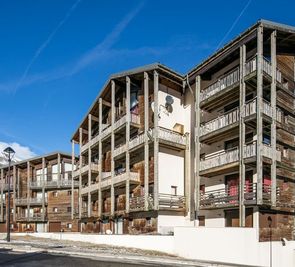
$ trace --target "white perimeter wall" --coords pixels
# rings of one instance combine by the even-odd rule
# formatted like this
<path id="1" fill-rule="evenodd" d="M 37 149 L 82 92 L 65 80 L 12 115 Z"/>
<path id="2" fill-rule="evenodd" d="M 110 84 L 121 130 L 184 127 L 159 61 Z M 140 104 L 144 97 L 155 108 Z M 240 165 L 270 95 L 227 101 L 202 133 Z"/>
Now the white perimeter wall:
<path id="1" fill-rule="evenodd" d="M 258 242 L 258 238 L 256 230 L 252 228 L 234 228 L 184 227 L 174 227 L 174 236 L 160 236 L 132 235 L 105 235 L 91 234 L 69 233 L 62 233 L 62 240 L 78 241 L 117 246 L 131 247 L 140 249 L 160 251 L 177 255 L 186 258 L 207 261 L 223 262 L 235 264 L 240 264 L 256 266 L 270 266 L 270 242 Z M 272 251 L 273 255 L 272 262 L 273 267 L 295 267 L 295 241 L 287 241 L 284 247 L 281 242 L 272 242 Z M 45 238 L 60 239 L 61 237 L 60 233 L 31 233 L 32 236 Z M 27 235 L 24 233 L 16 233 L 12 235 Z"/>

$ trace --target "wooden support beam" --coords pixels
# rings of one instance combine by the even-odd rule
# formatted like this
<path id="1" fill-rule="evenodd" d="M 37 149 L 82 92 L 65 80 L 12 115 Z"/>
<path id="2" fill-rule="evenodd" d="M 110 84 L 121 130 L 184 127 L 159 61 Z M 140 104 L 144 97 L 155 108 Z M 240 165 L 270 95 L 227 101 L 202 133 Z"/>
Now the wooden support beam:
<path id="1" fill-rule="evenodd" d="M 98 216 L 100 217 L 102 213 L 102 193 L 101 189 L 102 173 L 102 142 L 100 137 L 99 139 L 99 144 L 98 142 L 99 150 L 99 181 L 98 198 Z M 102 108 L 103 102 L 102 98 L 99 98 L 99 136 L 101 136 L 102 130 Z"/>
<path id="2" fill-rule="evenodd" d="M 276 31 L 271 32 L 271 59 L 272 73 L 271 94 L 271 103 L 272 111 L 273 117 L 272 115 L 271 130 L 271 141 L 272 155 L 271 176 L 271 203 L 274 208 L 276 205 L 276 189 L 277 185 L 276 176 L 276 126 L 276 89 L 277 83 L 276 85 L 277 80 L 276 77 L 277 73 L 276 46 Z"/>
<path id="3" fill-rule="evenodd" d="M 13 187 L 13 196 L 12 201 L 13 199 L 13 206 L 12 204 L 13 210 L 13 222 L 17 221 L 16 220 L 16 203 L 15 199 L 16 195 L 16 167 L 14 164 L 13 169 L 13 179 L 12 183 Z"/>
<path id="4" fill-rule="evenodd" d="M 90 187 L 91 183 L 91 175 L 92 177 L 91 164 L 92 158 L 91 147 L 89 143 L 88 150 L 88 183 L 88 187 Z M 88 114 L 88 142 L 90 142 L 92 138 L 92 115 L 90 114 Z M 88 217 L 92 216 L 91 215 L 91 195 L 89 191 L 88 194 L 88 208 L 87 213 L 88 211 Z"/>
<path id="5" fill-rule="evenodd" d="M 201 113 L 200 104 L 201 79 L 200 75 L 196 76 L 195 85 L 195 130 L 191 133 L 195 135 L 190 139 L 195 143 L 191 146 L 195 148 L 194 154 L 193 151 L 191 152 L 192 158 L 194 162 L 192 170 L 192 174 L 191 185 L 193 192 L 191 199 L 191 206 L 190 219 L 192 220 L 196 219 L 196 215 L 198 215 L 200 208 L 199 199 L 200 201 L 200 172 L 199 174 L 200 168 L 200 117 Z M 196 214 L 195 215 L 194 210 L 196 210 Z"/>
<path id="6" fill-rule="evenodd" d="M 46 161 L 44 157 L 42 159 L 42 218 L 44 221 L 45 217 L 45 175 Z"/>
<path id="7" fill-rule="evenodd" d="M 61 181 L 61 157 L 60 153 L 58 153 L 57 158 L 57 169 L 58 173 L 57 182 L 58 187 L 60 187 Z"/>
<path id="8" fill-rule="evenodd" d="M 106 106 L 111 108 L 112 106 L 112 104 L 111 103 L 107 101 L 102 99 L 102 104 Z"/>
<path id="9" fill-rule="evenodd" d="M 245 79 L 244 80 L 245 75 L 246 53 L 246 46 L 242 45 L 240 48 L 240 86 L 239 91 L 240 89 L 239 104 L 240 109 L 239 116 L 240 114 L 239 125 L 239 171 L 240 175 L 239 182 L 239 227 L 245 227 L 245 211 L 244 199 L 245 177 L 245 167 L 244 158 L 245 136 L 245 127 L 244 116 L 245 116 L 244 112 L 245 106 L 246 88 Z"/>
<path id="10" fill-rule="evenodd" d="M 257 109 L 256 113 L 257 117 L 257 153 L 256 159 L 257 159 L 256 163 L 257 177 L 257 203 L 262 205 L 263 201 L 263 195 L 262 197 L 263 189 L 263 163 L 262 156 L 263 126 L 262 111 L 263 91 L 263 71 L 262 67 L 263 61 L 263 27 L 259 26 L 257 30 Z"/>
<path id="11" fill-rule="evenodd" d="M 83 137 L 82 128 L 79 128 L 79 154 L 80 152 L 79 159 L 79 195 L 78 199 L 79 207 L 79 219 L 81 219 L 82 207 L 82 198 L 81 194 L 82 186 L 82 177 L 81 170 L 83 162 L 82 154 L 81 152 Z"/>
<path id="12" fill-rule="evenodd" d="M 144 184 L 145 204 L 145 210 L 147 211 L 149 207 L 148 199 L 149 195 L 149 139 L 148 135 L 149 127 L 149 76 L 147 72 L 144 72 L 144 127 L 145 137 L 144 135 L 145 140 L 144 147 Z"/>
<path id="13" fill-rule="evenodd" d="M 27 165 L 27 218 L 29 221 L 30 215 L 30 199 L 31 195 L 30 184 L 30 178 L 31 172 L 30 167 L 31 169 L 30 163 L 28 160 Z"/>
<path id="14" fill-rule="evenodd" d="M 113 155 L 115 146 L 115 136 L 114 132 L 115 114 L 115 82 L 113 79 L 111 82 L 111 96 L 112 100 L 111 104 L 111 215 L 114 215 L 114 204 L 115 200 L 114 187 L 114 183 L 113 185 L 115 174 L 115 164 Z"/>
<path id="15" fill-rule="evenodd" d="M 129 206 L 130 186 L 130 154 L 129 150 L 130 130 L 130 115 L 131 117 L 130 110 L 130 94 L 131 82 L 129 77 L 127 75 L 126 78 L 126 173 L 127 177 L 126 182 L 126 206 L 126 213 L 129 213 Z"/>
<path id="16" fill-rule="evenodd" d="M 1 183 L 0 187 L 1 191 L 0 208 L 0 221 L 3 221 L 4 217 L 4 210 L 3 205 L 4 207 L 4 200 L 3 202 L 4 196 L 3 191 L 5 179 L 4 181 L 4 171 L 5 170 L 1 169 Z"/>
<path id="17" fill-rule="evenodd" d="M 74 179 L 75 163 L 75 142 L 76 141 L 72 140 L 72 146 L 71 163 L 72 164 L 71 167 L 72 180 L 71 183 L 71 218 L 73 221 L 74 217 L 75 208 L 74 199 Z"/>
<path id="18" fill-rule="evenodd" d="M 159 76 L 157 71 L 154 71 L 154 209 L 158 211 L 159 201 L 159 183 L 158 178 L 159 162 L 159 146 L 158 133 L 159 129 L 158 122 L 159 116 L 158 118 L 159 104 L 158 100 L 159 88 Z"/>

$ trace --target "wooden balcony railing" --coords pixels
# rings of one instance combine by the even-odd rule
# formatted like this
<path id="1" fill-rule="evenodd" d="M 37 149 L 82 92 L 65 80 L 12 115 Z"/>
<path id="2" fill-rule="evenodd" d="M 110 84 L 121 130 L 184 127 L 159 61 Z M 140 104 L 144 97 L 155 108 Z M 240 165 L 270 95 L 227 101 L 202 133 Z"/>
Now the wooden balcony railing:
<path id="1" fill-rule="evenodd" d="M 130 138 L 129 147 L 130 150 L 144 143 L 144 134 L 142 134 L 144 133 L 140 134 L 131 139 Z"/>
<path id="2" fill-rule="evenodd" d="M 184 209 L 185 207 L 185 197 L 180 195 L 175 195 L 159 193 L 159 208 L 166 209 Z"/>
<path id="3" fill-rule="evenodd" d="M 136 197 L 131 197 L 129 200 L 129 207 L 130 211 L 141 211 L 145 210 L 145 196 L 140 196 Z M 151 195 L 149 195 L 147 200 L 148 204 L 148 210 L 152 210 L 154 206 L 153 201 L 153 196 Z"/>
<path id="4" fill-rule="evenodd" d="M 118 146 L 114 149 L 114 151 L 113 156 L 116 157 L 121 154 L 126 152 L 126 144 L 122 144 Z"/>
<path id="5" fill-rule="evenodd" d="M 34 198 L 17 198 L 15 199 L 16 205 L 29 205 L 27 204 L 34 205 L 42 205 L 43 201 L 43 198 L 41 197 L 36 197 Z M 44 200 L 45 203 L 47 203 L 47 197 L 45 197 Z"/>
<path id="6" fill-rule="evenodd" d="M 239 190 L 238 186 L 227 187 L 223 188 L 214 190 L 204 191 L 206 192 L 200 192 L 200 207 L 204 209 L 209 208 L 227 207 L 240 205 L 239 204 Z M 244 186 L 244 204 L 247 205 L 256 204 L 257 200 L 257 184 L 255 183 L 249 183 Z"/>
<path id="7" fill-rule="evenodd" d="M 217 81 L 206 88 L 200 92 L 200 102 L 205 100 L 209 98 L 219 92 L 222 91 L 231 86 L 238 83 L 240 79 L 240 68 L 238 67 L 232 71 L 228 74 L 221 76 Z M 253 72 L 257 70 L 257 60 L 256 55 L 255 57 L 247 61 L 245 67 L 245 74 L 246 76 Z M 268 59 L 264 58 L 262 64 L 262 69 L 266 74 L 270 76 L 272 75 L 271 64 Z M 277 71 L 276 76 L 276 80 L 280 83 L 282 83 L 282 76 L 281 72 L 278 68 Z"/>
<path id="8" fill-rule="evenodd" d="M 163 140 L 166 141 L 177 144 L 185 146 L 187 143 L 187 138 L 186 136 L 172 130 L 161 127 L 159 127 L 159 134 L 158 138 Z M 153 131 L 154 133 L 154 130 Z"/>
<path id="9" fill-rule="evenodd" d="M 237 147 L 232 149 L 220 152 L 207 159 L 201 160 L 200 165 L 200 169 L 201 171 L 212 168 L 217 167 L 231 163 L 236 162 L 239 160 L 239 147 L 238 149 Z M 253 157 L 251 156 L 256 156 L 256 144 L 257 143 L 253 142 L 245 145 L 244 154 L 244 158 Z"/>

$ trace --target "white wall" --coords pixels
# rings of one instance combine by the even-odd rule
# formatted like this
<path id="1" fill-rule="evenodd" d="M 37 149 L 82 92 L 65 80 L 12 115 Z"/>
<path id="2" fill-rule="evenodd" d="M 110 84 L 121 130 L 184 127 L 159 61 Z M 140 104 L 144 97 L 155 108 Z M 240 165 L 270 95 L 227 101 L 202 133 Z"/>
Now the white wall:
<path id="1" fill-rule="evenodd" d="M 31 233 L 30 236 L 45 238 L 68 240 L 73 241 L 88 242 L 96 244 L 100 244 L 116 246 L 120 246 L 134 248 L 149 250 L 159 251 L 167 253 L 174 253 L 174 237 L 172 236 L 134 235 L 105 235 L 91 234 L 69 233 L 63 233 L 62 235 L 59 233 Z M 16 233 L 12 235 L 24 236 L 28 234 L 22 233 Z"/>
<path id="2" fill-rule="evenodd" d="M 160 85 L 160 88 L 158 96 L 160 114 L 161 118 L 159 118 L 159 126 L 162 127 L 169 129 L 173 129 L 173 128 L 177 122 L 178 123 L 184 125 L 184 133 L 189 132 L 190 132 L 190 121 L 187 119 L 190 118 L 190 105 L 185 105 L 184 102 L 184 96 L 179 93 L 181 92 L 178 92 L 172 89 L 162 85 Z M 172 97 L 174 101 L 172 105 L 173 110 L 171 113 L 165 112 L 165 108 L 166 98 L 167 95 L 172 96 Z"/>
<path id="3" fill-rule="evenodd" d="M 187 258 L 209 261 L 215 261 L 258 266 L 269 266 L 270 262 L 269 252 L 270 250 L 270 246 L 269 242 L 258 242 L 258 239 L 256 230 L 252 228 L 217 228 L 201 227 L 199 228 L 179 227 L 174 228 L 174 236 L 175 252 L 180 256 Z M 274 267 L 295 267 L 295 241 L 288 241 L 286 246 L 282 246 L 282 242 L 272 242 L 273 250 L 273 258 L 272 262 Z"/>
<path id="4" fill-rule="evenodd" d="M 159 153 L 159 193 L 171 194 L 171 186 L 177 186 L 177 195 L 184 195 L 184 159 L 183 155 L 179 152 L 174 152 L 174 154 L 166 153 L 164 152 L 169 152 L 169 151 L 161 148 L 160 152 Z"/>
<path id="5" fill-rule="evenodd" d="M 76 241 L 89 242 L 96 244 L 101 244 L 159 251 L 174 254 L 186 258 L 205 261 L 211 261 L 254 266 L 270 266 L 270 242 L 258 242 L 258 235 L 254 228 L 216 228 L 202 227 L 198 228 L 190 227 L 175 227 L 174 232 L 174 236 L 120 235 L 104 235 L 92 234 L 68 233 L 63 233 L 61 236 L 60 233 L 33 233 L 28 235 L 38 237 Z M 284 247 L 281 242 L 272 242 L 272 267 L 295 267 L 295 241 L 287 241 Z M 14 233 L 13 235 L 23 236 L 28 234 L 23 233 Z"/>
<path id="6" fill-rule="evenodd" d="M 194 222 L 189 220 L 189 218 L 182 215 L 178 216 L 174 215 L 158 215 L 158 221 L 157 219 L 158 227 L 158 232 L 162 234 L 169 234 L 169 232 L 174 232 L 174 227 L 177 226 L 193 226 Z"/>

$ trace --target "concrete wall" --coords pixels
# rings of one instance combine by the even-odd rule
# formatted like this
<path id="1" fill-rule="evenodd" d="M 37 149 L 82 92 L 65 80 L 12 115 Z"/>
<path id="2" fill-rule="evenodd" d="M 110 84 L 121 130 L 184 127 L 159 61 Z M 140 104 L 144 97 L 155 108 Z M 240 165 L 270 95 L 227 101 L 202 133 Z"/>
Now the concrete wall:
<path id="1" fill-rule="evenodd" d="M 136 235 L 105 235 L 91 234 L 69 233 L 63 233 L 62 235 L 59 233 L 32 233 L 31 236 L 39 237 L 44 238 L 48 238 L 60 240 L 60 239 L 65 240 L 85 242 L 90 242 L 96 244 L 102 244 L 107 245 L 127 247 L 148 250 L 160 251 L 171 254 L 174 253 L 174 237 L 170 236 Z M 14 235 L 25 235 L 27 234 L 18 233 Z"/>
<path id="2" fill-rule="evenodd" d="M 242 264 L 258 266 L 270 266 L 270 243 L 268 242 L 259 243 L 257 232 L 254 228 L 217 228 L 201 227 L 199 228 L 179 227 L 174 228 L 174 236 L 175 252 L 180 256 L 187 258 L 203 260 L 208 260 L 233 263 L 234 264 Z M 272 242 L 272 247 L 273 257 L 272 261 L 273 267 L 290 267 L 295 266 L 295 241 L 287 241 L 286 246 L 282 246 L 282 242 Z"/>
<path id="3" fill-rule="evenodd" d="M 241 264 L 253 266 L 270 266 L 270 242 L 258 242 L 258 232 L 253 228 L 217 228 L 201 227 L 197 228 L 193 227 L 174 227 L 174 236 L 120 235 L 108 235 L 69 233 L 35 233 L 29 234 L 36 237 L 88 242 L 116 246 L 131 247 L 140 249 L 160 251 L 177 255 L 186 258 L 207 261 L 223 262 L 235 264 Z M 295 267 L 295 241 L 287 241 L 284 247 L 281 242 L 272 242 L 272 267 Z M 15 235 L 26 235 L 17 232 Z"/>

